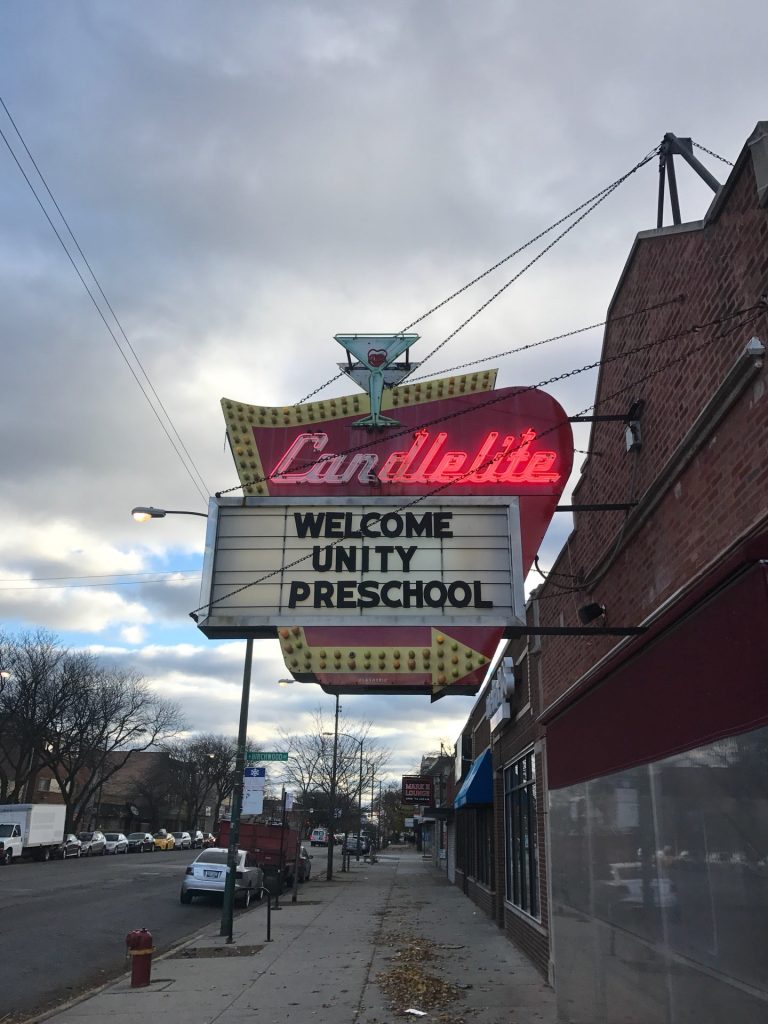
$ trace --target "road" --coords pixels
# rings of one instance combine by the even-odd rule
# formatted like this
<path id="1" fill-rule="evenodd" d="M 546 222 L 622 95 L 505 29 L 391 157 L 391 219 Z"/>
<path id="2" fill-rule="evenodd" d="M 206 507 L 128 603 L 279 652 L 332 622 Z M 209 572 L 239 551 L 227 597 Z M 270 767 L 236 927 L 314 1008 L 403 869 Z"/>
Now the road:
<path id="1" fill-rule="evenodd" d="M 191 906 L 179 905 L 179 891 L 184 869 L 198 853 L 186 851 L 160 852 L 52 861 L 48 863 L 18 862 L 0 869 L 0 1021 L 8 1014 L 24 1016 L 65 999 L 126 970 L 124 937 L 131 929 L 145 927 L 152 932 L 156 946 L 162 951 L 221 916 L 221 906 L 196 900 Z M 258 905 L 252 905 L 250 912 L 262 912 Z"/>

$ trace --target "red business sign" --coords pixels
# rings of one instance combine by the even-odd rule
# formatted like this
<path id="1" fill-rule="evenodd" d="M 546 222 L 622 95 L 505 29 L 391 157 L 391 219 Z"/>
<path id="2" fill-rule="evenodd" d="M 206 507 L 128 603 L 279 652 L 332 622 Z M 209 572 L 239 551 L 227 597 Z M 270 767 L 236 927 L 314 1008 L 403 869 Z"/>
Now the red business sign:
<path id="1" fill-rule="evenodd" d="M 209 616 L 200 626 L 210 636 L 259 636 L 276 626 L 286 664 L 296 679 L 318 682 L 328 692 L 429 692 L 434 700 L 448 693 L 476 693 L 499 641 L 512 621 L 507 590 L 493 584 L 494 572 L 512 571 L 515 615 L 522 606 L 522 579 L 532 564 L 572 468 L 572 435 L 567 415 L 553 397 L 535 389 L 510 387 L 494 392 L 495 370 L 384 389 L 380 407 L 391 426 L 371 429 L 360 424 L 370 410 L 369 396 L 361 394 L 285 407 L 261 407 L 222 399 L 230 444 L 245 496 L 257 497 L 253 512 L 273 503 L 271 534 L 247 523 L 248 500 L 237 510 L 219 509 L 232 525 L 214 552 L 206 574 L 214 578 Z M 508 548 L 503 552 L 497 518 L 485 504 L 509 508 Z M 249 573 L 273 587 L 263 600 L 246 587 Z M 258 569 L 274 555 L 267 571 Z M 483 524 L 496 522 L 496 534 Z M 257 538 L 249 552 L 246 538 Z M 242 526 L 231 519 L 241 513 Z"/>
<path id="2" fill-rule="evenodd" d="M 291 498 L 334 497 L 453 497 L 505 496 L 525 498 L 520 504 L 523 569 L 528 572 L 572 469 L 573 444 L 570 424 L 564 410 L 550 395 L 536 389 L 511 387 L 495 391 L 482 389 L 492 385 L 496 374 L 489 372 L 405 386 L 386 392 L 383 409 L 396 416 L 401 426 L 374 432 L 353 425 L 368 407 L 366 396 L 360 395 L 284 408 L 249 406 L 225 399 L 222 403 L 236 464 L 246 494 Z"/>
<path id="3" fill-rule="evenodd" d="M 402 779 L 402 790 L 401 803 L 412 805 L 421 805 L 432 806 L 434 801 L 433 798 L 433 779 L 429 777 L 404 776 Z"/>

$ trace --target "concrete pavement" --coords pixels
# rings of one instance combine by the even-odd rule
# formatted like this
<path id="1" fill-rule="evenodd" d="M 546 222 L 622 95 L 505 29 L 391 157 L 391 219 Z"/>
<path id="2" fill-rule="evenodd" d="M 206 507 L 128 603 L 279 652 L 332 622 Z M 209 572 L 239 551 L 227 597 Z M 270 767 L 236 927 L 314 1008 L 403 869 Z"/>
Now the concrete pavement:
<path id="1" fill-rule="evenodd" d="M 405 1010 L 425 1010 L 424 1020 L 446 1024 L 514 1024 L 519 1021 L 555 1024 L 554 993 L 490 920 L 415 851 L 389 847 L 374 864 L 352 862 L 350 873 L 336 872 L 331 883 L 324 880 L 324 856 L 315 856 L 315 877 L 299 889 L 298 903 L 292 905 L 289 892 L 281 897 L 281 910 L 272 913 L 272 941 L 266 942 L 266 909 L 259 905 L 235 918 L 234 944 L 229 947 L 212 925 L 175 953 L 154 963 L 151 986 L 132 990 L 126 978 L 45 1019 L 61 1024 L 94 1024 L 105 1019 L 118 1024 L 150 1019 L 176 1024 L 307 1024 L 307 1020 L 340 1024 L 383 1024 L 420 1017 Z"/>

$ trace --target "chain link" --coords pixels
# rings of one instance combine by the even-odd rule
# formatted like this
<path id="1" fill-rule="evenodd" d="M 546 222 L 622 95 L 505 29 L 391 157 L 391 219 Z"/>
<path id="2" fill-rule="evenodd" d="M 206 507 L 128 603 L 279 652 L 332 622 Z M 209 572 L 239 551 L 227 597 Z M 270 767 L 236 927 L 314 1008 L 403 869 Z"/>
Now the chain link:
<path id="1" fill-rule="evenodd" d="M 734 163 L 719 155 L 713 151 L 694 141 L 692 141 L 693 146 L 733 168 Z"/>

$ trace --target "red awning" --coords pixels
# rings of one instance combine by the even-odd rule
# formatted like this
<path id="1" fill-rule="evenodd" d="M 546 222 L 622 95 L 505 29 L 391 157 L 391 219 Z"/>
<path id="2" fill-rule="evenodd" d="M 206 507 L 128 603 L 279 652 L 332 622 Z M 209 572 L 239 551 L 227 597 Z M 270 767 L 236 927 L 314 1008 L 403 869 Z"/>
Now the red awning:
<path id="1" fill-rule="evenodd" d="M 653 628 L 622 657 L 620 665 L 607 665 L 597 684 L 554 717 L 547 726 L 547 752 L 549 787 L 558 788 L 662 758 L 729 736 L 768 724 L 768 562 L 742 563 L 735 571 L 730 560 L 731 575 L 716 582 L 710 575 L 707 594 L 697 588 L 693 606 L 688 595 L 667 611 L 659 628 Z"/>

